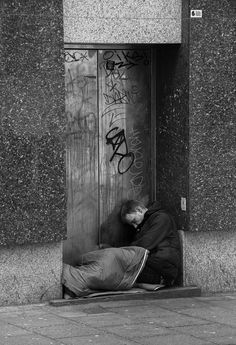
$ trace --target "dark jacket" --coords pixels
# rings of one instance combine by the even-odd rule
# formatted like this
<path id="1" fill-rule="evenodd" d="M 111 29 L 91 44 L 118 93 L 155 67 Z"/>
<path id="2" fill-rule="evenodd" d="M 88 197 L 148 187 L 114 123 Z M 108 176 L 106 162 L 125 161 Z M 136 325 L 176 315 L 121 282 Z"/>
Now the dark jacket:
<path id="1" fill-rule="evenodd" d="M 149 207 L 147 212 L 145 213 L 143 222 L 139 226 L 134 241 L 130 244 L 133 246 L 139 246 L 149 250 L 152 261 L 156 263 L 157 269 L 161 270 L 168 271 L 163 273 L 171 273 L 171 276 L 176 276 L 180 266 L 181 260 L 181 256 L 179 235 L 177 231 L 176 225 L 172 217 L 166 210 L 162 208 L 158 202 L 156 202 L 150 207 Z"/>

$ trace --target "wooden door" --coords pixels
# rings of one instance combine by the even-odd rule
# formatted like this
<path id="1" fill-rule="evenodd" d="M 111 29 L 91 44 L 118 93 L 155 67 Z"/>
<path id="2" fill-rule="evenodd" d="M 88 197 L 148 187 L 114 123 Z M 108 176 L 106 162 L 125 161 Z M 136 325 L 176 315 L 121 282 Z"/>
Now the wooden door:
<path id="1" fill-rule="evenodd" d="M 152 194 L 151 143 L 151 86 L 150 74 L 151 58 L 149 49 L 128 49 L 90 50 L 68 49 L 65 54 L 66 76 L 66 109 L 68 125 L 67 132 L 67 157 L 66 162 L 67 168 L 68 212 L 68 238 L 64 246 L 64 260 L 69 263 L 75 263 L 78 253 L 92 250 L 101 238 L 100 227 L 123 199 L 132 198 L 149 202 Z M 115 228 L 113 220 L 111 229 L 114 233 L 120 231 L 119 226 Z"/>
<path id="2" fill-rule="evenodd" d="M 66 100 L 65 99 L 67 122 L 67 133 L 66 158 L 67 180 L 67 240 L 64 244 L 64 261 L 71 264 L 75 264 L 79 254 L 91 250 L 93 246 L 98 240 L 98 175 L 98 116 L 97 93 L 97 50 L 74 50 L 66 50 L 65 55 L 65 78 Z"/>

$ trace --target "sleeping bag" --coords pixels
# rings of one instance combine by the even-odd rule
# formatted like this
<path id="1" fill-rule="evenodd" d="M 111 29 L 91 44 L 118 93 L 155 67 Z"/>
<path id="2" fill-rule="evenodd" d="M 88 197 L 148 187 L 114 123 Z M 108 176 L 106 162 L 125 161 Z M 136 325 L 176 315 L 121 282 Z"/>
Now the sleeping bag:
<path id="1" fill-rule="evenodd" d="M 62 279 L 62 283 L 78 297 L 81 297 L 92 293 L 96 291 L 127 290 L 131 289 L 142 270 L 145 264 L 149 251 L 143 248 L 134 246 L 129 247 L 109 248 L 89 252 L 81 255 L 80 260 L 77 266 L 72 266 L 65 264 L 63 266 Z"/>

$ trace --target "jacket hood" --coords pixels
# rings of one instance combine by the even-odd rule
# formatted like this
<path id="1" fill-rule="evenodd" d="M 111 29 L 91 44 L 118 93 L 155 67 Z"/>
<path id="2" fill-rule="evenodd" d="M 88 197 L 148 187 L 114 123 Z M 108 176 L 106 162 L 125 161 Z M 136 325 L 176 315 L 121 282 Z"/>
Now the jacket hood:
<path id="1" fill-rule="evenodd" d="M 147 216 L 149 216 L 158 211 L 166 211 L 164 207 L 161 205 L 159 201 L 154 201 L 156 202 L 151 203 L 148 208 L 148 211 L 146 213 Z"/>

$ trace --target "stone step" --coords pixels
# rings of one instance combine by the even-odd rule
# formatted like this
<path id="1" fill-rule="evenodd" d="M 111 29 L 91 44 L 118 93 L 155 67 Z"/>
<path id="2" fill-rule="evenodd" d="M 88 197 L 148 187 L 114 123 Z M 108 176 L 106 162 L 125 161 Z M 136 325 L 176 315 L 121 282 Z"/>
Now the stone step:
<path id="1" fill-rule="evenodd" d="M 94 297 L 89 297 L 89 296 L 77 298 L 73 299 L 74 298 L 68 299 L 62 299 L 52 300 L 48 303 L 53 306 L 60 306 L 69 305 L 84 304 L 100 302 L 123 300 L 133 300 L 156 299 L 161 299 L 178 298 L 197 297 L 201 296 L 201 289 L 196 286 L 189 286 L 187 287 L 180 287 L 162 288 L 156 291 L 149 291 L 143 290 L 137 292 L 137 289 L 114 293 L 116 292 L 108 292 L 105 294 Z"/>

